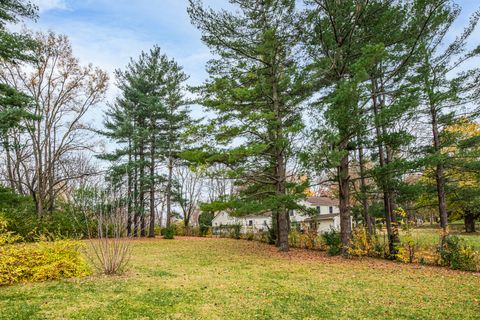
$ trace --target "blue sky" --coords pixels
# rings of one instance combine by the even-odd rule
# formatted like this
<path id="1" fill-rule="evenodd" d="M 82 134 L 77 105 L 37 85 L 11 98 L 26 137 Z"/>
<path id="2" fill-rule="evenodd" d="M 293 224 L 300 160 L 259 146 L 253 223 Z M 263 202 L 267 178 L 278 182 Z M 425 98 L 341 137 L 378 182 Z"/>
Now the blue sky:
<path id="1" fill-rule="evenodd" d="M 116 69 L 125 67 L 131 57 L 137 57 L 142 50 L 148 50 L 155 44 L 159 45 L 168 56 L 177 60 L 191 77 L 190 84 L 199 84 L 206 78 L 205 63 L 211 56 L 209 50 L 200 40 L 200 33 L 191 25 L 186 9 L 188 0 L 33 0 L 40 8 L 40 17 L 36 24 L 29 24 L 30 28 L 37 30 L 50 30 L 68 35 L 71 40 L 74 52 L 82 63 L 91 63 L 111 73 Z M 477 0 L 463 0 L 458 2 L 464 9 L 452 33 L 451 38 L 466 25 L 469 16 L 480 4 Z M 205 4 L 215 8 L 219 8 L 227 4 L 228 0 L 204 0 Z M 480 33 L 478 29 L 470 41 L 475 44 L 480 44 Z M 112 82 L 108 96 L 110 100 L 117 94 Z"/>

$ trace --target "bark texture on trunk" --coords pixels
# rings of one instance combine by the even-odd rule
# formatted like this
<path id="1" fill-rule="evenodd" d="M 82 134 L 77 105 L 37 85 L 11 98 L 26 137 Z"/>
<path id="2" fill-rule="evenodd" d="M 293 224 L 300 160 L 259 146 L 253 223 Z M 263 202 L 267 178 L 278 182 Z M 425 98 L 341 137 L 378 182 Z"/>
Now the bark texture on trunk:
<path id="1" fill-rule="evenodd" d="M 383 173 L 381 177 L 381 186 L 383 193 L 383 198 L 385 215 L 385 219 L 388 237 L 389 254 L 391 258 L 397 253 L 396 244 L 398 241 L 398 233 L 396 230 L 396 225 L 391 224 L 396 221 L 396 217 L 394 217 L 392 205 L 391 192 L 389 192 L 388 180 L 389 178 L 387 174 Z M 379 112 L 380 114 L 381 105 L 383 101 L 378 102 L 378 85 L 376 80 L 372 80 L 372 102 L 375 119 L 375 131 L 378 142 L 379 164 L 380 168 L 384 169 L 387 163 L 385 149 L 381 138 L 384 133 L 384 127 L 381 122 Z"/>
<path id="2" fill-rule="evenodd" d="M 274 148 L 275 152 L 275 164 L 276 194 L 280 199 L 286 196 L 286 165 L 284 140 L 285 138 L 283 130 L 283 111 L 278 91 L 278 87 L 276 74 L 277 73 L 274 67 L 272 73 L 272 94 L 273 108 L 275 113 L 276 119 Z M 277 206 L 278 222 L 278 244 L 279 250 L 285 252 L 289 250 L 288 237 L 288 213 L 285 205 Z"/>
<path id="3" fill-rule="evenodd" d="M 155 145 L 156 141 L 153 133 L 150 145 L 150 179 L 149 210 L 149 218 L 150 216 L 149 226 L 148 237 L 155 237 L 155 199 Z"/>
<path id="4" fill-rule="evenodd" d="M 349 197 L 350 197 L 349 190 L 349 180 L 350 182 L 349 167 L 348 140 L 344 139 L 341 143 L 339 147 L 347 153 L 343 156 L 340 162 L 340 166 L 338 168 L 339 197 L 340 223 L 340 229 L 342 245 L 342 253 L 346 253 L 350 241 L 352 228 L 351 223 L 351 219 Z"/>
<path id="5" fill-rule="evenodd" d="M 168 160 L 168 178 L 167 182 L 166 199 L 166 228 L 170 227 L 171 223 L 172 216 L 171 207 L 171 200 L 172 186 L 173 166 L 173 160 L 171 156 L 170 156 Z"/>
<path id="6" fill-rule="evenodd" d="M 464 216 L 465 232 L 470 233 L 472 233 L 476 232 L 476 225 L 475 227 L 476 218 L 478 218 L 471 210 L 465 212 Z"/>
<path id="7" fill-rule="evenodd" d="M 360 145 L 359 152 L 359 158 L 360 174 L 361 192 L 362 198 L 361 200 L 364 213 L 364 220 L 369 237 L 370 235 L 371 237 L 374 231 L 372 224 L 372 220 L 369 213 L 369 207 L 367 193 L 367 188 L 365 176 L 365 164 L 363 147 Z"/>
<path id="8" fill-rule="evenodd" d="M 435 170 L 436 187 L 437 189 L 438 206 L 440 221 L 440 225 L 443 232 L 443 236 L 447 235 L 448 231 L 448 215 L 446 202 L 445 181 L 444 166 L 441 161 L 437 163 Z M 439 133 L 437 115 L 436 108 L 432 105 L 430 109 L 432 124 L 432 129 L 434 149 L 436 153 L 440 153 L 441 149 L 441 145 Z"/>

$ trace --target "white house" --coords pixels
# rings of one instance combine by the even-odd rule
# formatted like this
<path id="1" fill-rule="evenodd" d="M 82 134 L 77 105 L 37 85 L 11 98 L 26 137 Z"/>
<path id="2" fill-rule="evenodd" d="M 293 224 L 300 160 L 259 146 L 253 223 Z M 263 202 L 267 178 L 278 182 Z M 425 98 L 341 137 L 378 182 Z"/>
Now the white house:
<path id="1" fill-rule="evenodd" d="M 289 215 L 291 226 L 302 230 L 306 227 L 313 227 L 320 233 L 332 229 L 339 230 L 340 224 L 338 201 L 325 197 L 309 197 L 301 202 L 301 205 L 313 209 L 317 214 L 312 216 L 298 210 L 290 210 Z M 212 222 L 212 226 L 214 230 L 227 225 L 240 225 L 242 234 L 249 231 L 256 232 L 260 232 L 265 231 L 270 228 L 272 223 L 271 214 L 267 213 L 262 215 L 250 215 L 239 217 L 232 217 L 226 212 L 219 212 L 214 218 Z"/>

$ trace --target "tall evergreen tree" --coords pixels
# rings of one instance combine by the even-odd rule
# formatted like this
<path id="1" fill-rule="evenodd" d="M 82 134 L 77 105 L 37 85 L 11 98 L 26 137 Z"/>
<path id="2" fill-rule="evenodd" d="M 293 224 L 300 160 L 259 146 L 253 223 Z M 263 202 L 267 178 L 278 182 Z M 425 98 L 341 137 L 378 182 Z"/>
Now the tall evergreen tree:
<path id="1" fill-rule="evenodd" d="M 7 24 L 17 23 L 24 19 L 36 19 L 38 8 L 28 1 L 18 0 L 5 0 L 0 3 L 0 61 L 3 63 L 14 63 L 19 64 L 33 61 L 35 57 L 32 50 L 36 47 L 36 42 L 28 36 L 11 32 L 7 28 Z M 6 157 L 9 177 L 10 187 L 13 189 L 21 189 L 16 187 L 15 180 L 10 170 L 11 164 L 11 158 L 10 151 L 12 143 L 9 138 L 9 134 L 12 129 L 20 126 L 22 119 L 30 118 L 34 118 L 31 112 L 28 110 L 31 104 L 31 99 L 25 94 L 17 90 L 6 83 L 0 83 L 0 143 L 6 153 Z"/>
<path id="2" fill-rule="evenodd" d="M 459 7 L 453 6 L 445 8 L 444 14 L 441 18 L 437 32 L 433 33 L 422 42 L 422 48 L 417 77 L 422 95 L 422 115 L 427 118 L 430 125 L 431 135 L 431 144 L 425 148 L 424 165 L 434 167 L 440 224 L 445 236 L 448 232 L 448 214 L 446 186 L 448 182 L 445 171 L 451 164 L 453 159 L 441 150 L 449 143 L 447 138 L 444 142 L 442 138 L 444 128 L 458 120 L 459 116 L 476 116 L 476 110 L 470 104 L 478 101 L 478 96 L 475 92 L 478 88 L 478 82 L 480 78 L 480 68 L 465 68 L 465 63 L 480 55 L 480 45 L 467 50 L 467 43 L 480 19 L 480 11 L 475 12 L 471 17 L 469 24 L 459 36 L 452 42 L 445 46 L 445 37 L 452 29 L 453 24 L 460 12 Z"/>
<path id="3" fill-rule="evenodd" d="M 172 190 L 167 186 L 172 184 L 171 169 L 173 165 L 173 160 L 181 146 L 182 131 L 190 122 L 189 114 L 184 97 L 184 83 L 188 77 L 183 72 L 181 67 L 175 62 L 162 53 L 159 47 L 155 47 L 148 52 L 142 52 L 137 60 L 132 60 L 124 71 L 117 70 L 117 81 L 122 94 L 107 113 L 104 134 L 119 143 L 120 147 L 113 153 L 104 155 L 101 157 L 118 162 L 111 167 L 111 175 L 121 182 L 126 179 L 129 198 L 128 212 L 129 216 L 127 229 L 133 236 L 154 236 L 156 196 L 158 192 L 158 184 L 165 179 L 158 173 L 158 168 L 161 163 L 165 163 L 168 170 L 166 196 L 168 204 L 167 216 L 171 216 L 170 202 Z M 148 194 L 148 213 L 149 219 L 147 231 L 147 192 Z"/>
<path id="4" fill-rule="evenodd" d="M 351 179 L 350 170 L 350 152 L 356 149 L 361 151 L 360 179 L 364 179 L 366 174 L 374 174 L 384 200 L 385 219 L 389 236 L 390 252 L 394 253 L 398 237 L 396 233 L 395 194 L 399 178 L 409 165 L 402 156 L 402 150 L 413 141 L 405 125 L 415 107 L 415 91 L 409 79 L 412 73 L 412 68 L 417 58 L 421 40 L 438 28 L 437 18 L 443 14 L 443 8 L 440 3 L 418 0 L 410 2 L 372 1 L 353 1 L 313 0 L 308 2 L 306 44 L 312 58 L 312 67 L 318 75 L 318 87 L 320 98 L 316 105 L 324 108 L 326 121 L 329 130 L 322 129 L 330 147 L 329 160 L 332 166 L 337 165 L 340 203 L 342 243 L 347 247 L 351 228 L 350 222 L 349 183 Z M 378 165 L 372 173 L 364 169 L 364 151 L 370 152 L 372 159 L 376 159 Z M 368 204 L 364 202 L 363 209 L 366 217 Z"/>
<path id="5" fill-rule="evenodd" d="M 307 85 L 294 51 L 299 46 L 299 38 L 294 28 L 296 16 L 294 0 L 245 0 L 229 1 L 238 11 L 216 11 L 204 8 L 200 1 L 191 0 L 188 10 L 193 23 L 202 33 L 202 39 L 218 57 L 209 61 L 208 68 L 210 78 L 200 90 L 202 104 L 216 116 L 205 127 L 218 147 L 209 147 L 200 154 L 190 155 L 208 162 L 220 162 L 228 165 L 230 178 L 235 179 L 239 194 L 224 204 L 233 209 L 236 214 L 271 212 L 273 217 L 273 225 L 278 227 L 278 239 L 277 244 L 282 251 L 288 251 L 288 210 L 297 207 L 297 199 L 302 196 L 302 189 L 294 183 L 289 183 L 288 162 L 292 148 L 292 139 L 303 127 L 301 116 L 301 104 L 306 97 Z"/>

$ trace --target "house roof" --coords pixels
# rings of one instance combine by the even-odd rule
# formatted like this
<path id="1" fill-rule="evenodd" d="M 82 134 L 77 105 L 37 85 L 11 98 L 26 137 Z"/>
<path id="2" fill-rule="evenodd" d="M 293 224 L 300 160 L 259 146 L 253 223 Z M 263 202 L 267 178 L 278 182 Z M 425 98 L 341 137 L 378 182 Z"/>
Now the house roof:
<path id="1" fill-rule="evenodd" d="M 338 206 L 339 204 L 338 200 L 329 198 L 327 197 L 322 197 L 315 196 L 311 197 L 307 197 L 307 202 L 308 202 L 313 205 L 320 206 Z"/>

